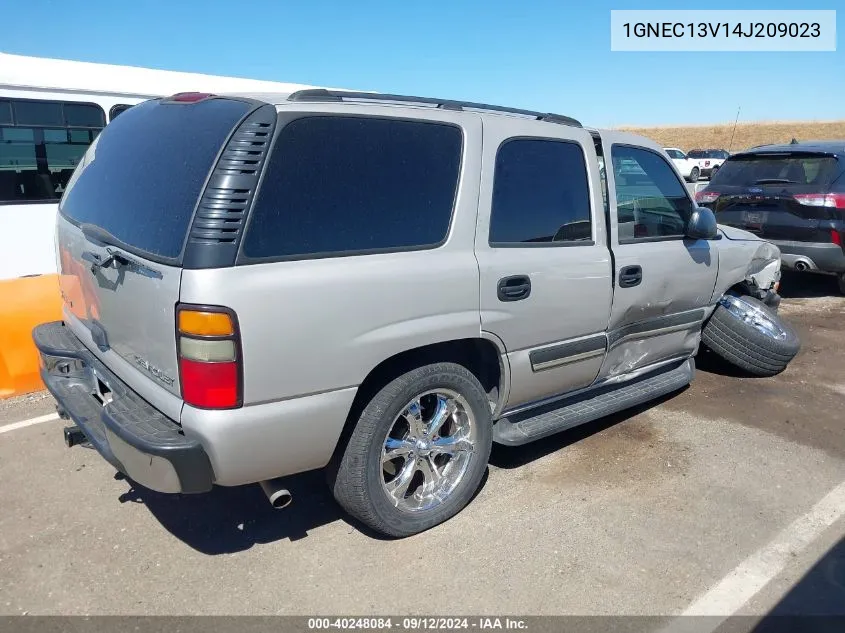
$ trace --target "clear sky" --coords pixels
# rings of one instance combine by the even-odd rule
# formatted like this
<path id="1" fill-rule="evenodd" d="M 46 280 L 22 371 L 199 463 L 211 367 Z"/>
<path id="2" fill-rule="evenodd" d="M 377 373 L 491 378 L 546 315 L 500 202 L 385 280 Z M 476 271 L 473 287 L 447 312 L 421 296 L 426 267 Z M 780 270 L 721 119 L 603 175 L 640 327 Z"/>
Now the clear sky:
<path id="1" fill-rule="evenodd" d="M 459 0 L 394 1 L 346 0 L 136 0 L 130 3 L 111 0 L 0 0 L 4 25 L 0 46 L 2 52 L 409 94 L 444 97 L 523 107 L 571 115 L 590 125 L 701 123 L 732 121 L 741 105 L 741 120 L 845 119 L 845 45 L 840 34 L 836 53 L 638 53 L 610 51 L 610 9 L 696 9 L 837 9 L 837 32 L 845 34 L 845 3 L 841 0 L 814 0 L 811 5 L 795 0 L 710 0 L 706 2 L 606 0 L 463 1 Z"/>

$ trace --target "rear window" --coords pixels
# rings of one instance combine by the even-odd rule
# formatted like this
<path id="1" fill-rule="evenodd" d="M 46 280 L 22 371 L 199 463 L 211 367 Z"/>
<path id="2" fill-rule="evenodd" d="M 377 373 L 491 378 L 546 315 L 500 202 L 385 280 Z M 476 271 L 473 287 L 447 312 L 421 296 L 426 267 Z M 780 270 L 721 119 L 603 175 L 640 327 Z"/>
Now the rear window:
<path id="1" fill-rule="evenodd" d="M 688 157 L 697 159 L 702 158 L 721 159 L 727 157 L 725 152 L 721 150 L 691 150 L 687 155 Z"/>
<path id="2" fill-rule="evenodd" d="M 195 205 L 208 174 L 221 147 L 234 127 L 250 108 L 246 102 L 222 99 L 211 99 L 191 104 L 164 104 L 159 101 L 149 101 L 129 109 L 107 126 L 88 150 L 68 185 L 60 207 L 62 214 L 77 224 L 89 223 L 101 227 L 128 245 L 153 256 L 176 259 L 180 255 Z"/>
<path id="3" fill-rule="evenodd" d="M 726 160 L 711 181 L 713 185 L 738 186 L 743 187 L 768 184 L 799 185 L 810 185 L 827 188 L 837 176 L 839 171 L 836 158 L 828 155 L 800 153 L 802 154 L 752 154 L 732 157 Z"/>
<path id="4" fill-rule="evenodd" d="M 319 116 L 297 119 L 286 125 L 279 134 L 258 194 L 244 241 L 243 254 L 248 258 L 294 258 L 433 247 L 445 240 L 450 224 L 460 169 L 462 135 L 459 128 L 445 124 L 372 117 Z"/>

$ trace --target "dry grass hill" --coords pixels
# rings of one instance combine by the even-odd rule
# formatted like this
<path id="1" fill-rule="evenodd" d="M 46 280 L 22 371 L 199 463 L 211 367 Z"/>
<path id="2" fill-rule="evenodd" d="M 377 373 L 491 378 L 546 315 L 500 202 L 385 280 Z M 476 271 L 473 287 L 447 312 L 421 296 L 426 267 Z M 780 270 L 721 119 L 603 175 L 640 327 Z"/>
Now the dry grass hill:
<path id="1" fill-rule="evenodd" d="M 730 149 L 734 152 L 758 145 L 773 143 L 787 143 L 794 138 L 800 140 L 845 139 L 845 120 L 838 121 L 780 121 L 749 123 L 738 123 Z M 646 136 L 666 147 L 676 147 L 686 151 L 697 148 L 719 148 L 729 149 L 734 123 L 694 126 L 639 127 L 621 126 L 621 129 Z"/>

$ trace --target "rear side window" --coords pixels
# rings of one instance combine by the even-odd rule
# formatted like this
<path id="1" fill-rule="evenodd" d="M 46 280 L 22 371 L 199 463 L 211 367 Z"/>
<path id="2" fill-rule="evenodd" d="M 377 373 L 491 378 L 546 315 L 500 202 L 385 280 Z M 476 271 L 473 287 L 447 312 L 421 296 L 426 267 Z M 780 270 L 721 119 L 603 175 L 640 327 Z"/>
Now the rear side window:
<path id="1" fill-rule="evenodd" d="M 836 157 L 822 154 L 796 153 L 770 154 L 751 154 L 732 157 L 725 161 L 710 183 L 745 187 L 755 185 L 775 184 L 794 185 L 813 185 L 826 189 L 840 175 Z"/>
<path id="2" fill-rule="evenodd" d="M 61 213 L 76 224 L 88 223 L 101 227 L 129 246 L 154 256 L 169 258 L 179 258 L 198 197 L 220 149 L 232 130 L 251 107 L 245 102 L 223 99 L 210 99 L 190 104 L 169 104 L 154 100 L 130 108 L 106 127 L 89 150 L 73 176 L 60 206 Z"/>
<path id="3" fill-rule="evenodd" d="M 370 117 L 317 116 L 301 118 L 288 123 L 279 133 L 252 212 L 243 247 L 246 258 L 294 258 L 433 247 L 445 240 L 450 225 L 460 170 L 462 135 L 459 128 L 444 124 Z"/>
<path id="4" fill-rule="evenodd" d="M 540 243 L 592 242 L 592 234 L 590 199 L 584 153 L 578 143 L 543 139 L 512 139 L 504 143 L 497 153 L 490 224 L 489 241 L 491 245 L 522 245 Z"/>

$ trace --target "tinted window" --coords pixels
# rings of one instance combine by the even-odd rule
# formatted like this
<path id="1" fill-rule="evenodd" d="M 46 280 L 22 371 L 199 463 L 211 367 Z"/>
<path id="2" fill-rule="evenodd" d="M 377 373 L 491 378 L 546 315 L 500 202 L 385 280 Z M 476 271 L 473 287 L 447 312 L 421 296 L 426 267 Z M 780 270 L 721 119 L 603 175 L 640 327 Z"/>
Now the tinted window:
<path id="1" fill-rule="evenodd" d="M 673 150 L 667 150 L 667 153 L 671 158 L 676 159 L 682 159 L 685 157 L 683 153 L 678 150 L 677 150 L 671 149 Z"/>
<path id="2" fill-rule="evenodd" d="M 692 150 L 686 155 L 690 158 L 701 158 L 722 159 L 728 156 L 727 152 L 723 150 Z"/>
<path id="3" fill-rule="evenodd" d="M 9 101 L 0 101 L 0 125 L 6 124 L 11 125 L 12 121 L 12 117 L 11 104 Z"/>
<path id="4" fill-rule="evenodd" d="M 149 101 L 132 108 L 103 131 L 91 146 L 73 177 L 60 207 L 62 214 L 76 222 L 96 224 L 129 245 L 151 254 L 171 258 L 180 255 L 194 208 L 208 174 L 222 145 L 235 125 L 250 107 L 245 102 L 220 99 L 209 99 L 188 105 Z"/>
<path id="5" fill-rule="evenodd" d="M 110 121 L 114 120 L 119 115 L 133 106 L 124 104 L 115 105 L 110 109 L 109 116 Z"/>
<path id="6" fill-rule="evenodd" d="M 611 152 L 615 177 L 619 238 L 620 242 L 663 237 L 683 237 L 692 206 L 685 186 L 677 177 L 667 162 L 657 153 L 638 148 L 614 145 Z"/>
<path id="7" fill-rule="evenodd" d="M 785 153 L 780 155 L 764 154 L 753 154 L 731 157 L 723 163 L 711 182 L 717 184 L 745 187 L 758 184 L 807 185 L 816 185 L 823 188 L 828 186 L 839 174 L 836 158 L 824 155 L 804 153 L 789 154 Z"/>
<path id="8" fill-rule="evenodd" d="M 831 191 L 845 193 L 845 159 L 838 159 L 838 166 L 839 174 L 833 176 L 833 179 L 829 186 Z"/>
<path id="9" fill-rule="evenodd" d="M 105 119 L 103 110 L 98 106 L 86 104 L 64 104 L 64 113 L 66 125 L 70 127 L 91 127 L 102 128 L 105 124 Z"/>
<path id="10" fill-rule="evenodd" d="M 491 244 L 535 243 L 591 241 L 592 234 L 589 189 L 584 155 L 580 145 L 571 142 L 531 139 L 516 139 L 505 142 L 498 150 L 494 177 L 489 239 Z"/>
<path id="11" fill-rule="evenodd" d="M 274 147 L 252 214 L 243 249 L 247 258 L 290 257 L 335 253 L 434 246 L 446 238 L 451 219 L 459 173 L 462 139 L 460 129 L 449 125 L 378 118 L 329 117 L 309 117 L 293 121 L 282 129 Z"/>
<path id="12" fill-rule="evenodd" d="M 23 125 L 46 126 L 51 125 L 64 125 L 64 118 L 62 112 L 62 104 L 59 102 L 35 101 L 13 101 L 14 118 L 17 125 Z"/>
<path id="13" fill-rule="evenodd" d="M 0 203 L 29 202 L 35 201 L 48 202 L 58 200 L 64 192 L 71 175 L 86 150 L 103 126 L 105 115 L 99 106 L 88 104 L 42 101 L 16 100 L 0 101 Z"/>

